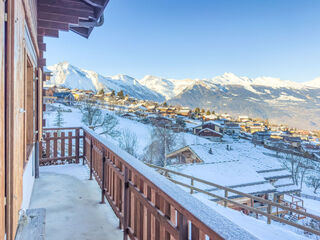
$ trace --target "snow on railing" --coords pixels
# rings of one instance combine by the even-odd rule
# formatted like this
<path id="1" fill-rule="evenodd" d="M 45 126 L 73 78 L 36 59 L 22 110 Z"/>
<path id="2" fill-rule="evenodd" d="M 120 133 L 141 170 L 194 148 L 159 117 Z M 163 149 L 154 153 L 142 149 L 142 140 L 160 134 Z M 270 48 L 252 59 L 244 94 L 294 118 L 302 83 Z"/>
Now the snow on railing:
<path id="1" fill-rule="evenodd" d="M 90 169 L 90 179 L 95 178 L 101 189 L 101 201 L 103 204 L 106 198 L 115 213 L 119 219 L 119 226 L 124 229 L 124 233 L 125 239 L 226 239 L 257 239 L 257 238 L 214 210 L 181 189 L 176 185 L 137 159 L 109 141 L 101 137 L 89 128 L 84 127 L 82 128 L 72 128 L 74 132 L 83 131 L 83 135 L 75 133 L 76 143 L 80 146 L 72 145 L 78 156 L 72 155 L 72 162 L 83 157 L 83 161 L 87 163 Z M 61 142 L 65 137 L 63 134 L 59 135 L 58 132 L 68 131 L 72 129 L 51 129 L 44 129 L 45 135 L 48 130 L 54 133 L 52 138 L 50 134 L 50 141 L 54 141 Z M 49 156 L 46 154 L 44 159 L 46 164 L 56 164 L 58 156 L 66 160 L 70 160 L 60 152 Z M 51 143 L 42 145 L 42 152 L 47 153 L 46 146 L 51 146 Z M 83 156 L 79 155 L 82 149 Z M 45 136 L 44 142 L 48 141 Z"/>

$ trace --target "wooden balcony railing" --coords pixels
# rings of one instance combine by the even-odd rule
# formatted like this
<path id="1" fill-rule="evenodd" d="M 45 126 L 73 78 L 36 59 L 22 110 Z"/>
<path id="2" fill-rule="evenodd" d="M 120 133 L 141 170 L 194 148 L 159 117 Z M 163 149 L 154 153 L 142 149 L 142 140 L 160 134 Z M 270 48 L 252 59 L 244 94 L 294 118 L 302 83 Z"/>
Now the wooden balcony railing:
<path id="1" fill-rule="evenodd" d="M 42 155 L 40 159 L 40 165 L 45 165 L 71 163 L 79 163 L 81 159 L 83 164 L 87 164 L 90 170 L 90 179 L 95 178 L 101 189 L 101 203 L 104 203 L 106 198 L 119 220 L 119 227 L 124 229 L 124 239 L 154 239 L 158 240 L 187 239 L 257 239 L 255 237 L 186 192 L 165 177 L 157 173 L 151 168 L 107 140 L 103 138 L 87 127 L 80 128 L 50 128 L 44 129 L 43 141 L 40 145 L 40 151 Z M 201 191 L 195 187 L 194 191 Z M 269 217 L 275 220 L 274 216 Z"/>
<path id="2" fill-rule="evenodd" d="M 257 216 L 260 215 L 265 216 L 268 224 L 271 224 L 271 220 L 286 224 L 302 230 L 306 232 L 312 233 L 320 236 L 320 231 L 307 226 L 301 223 L 297 223 L 286 219 L 282 215 L 296 215 L 298 220 L 303 219 L 308 217 L 316 222 L 320 221 L 320 216 L 315 215 L 306 211 L 306 210 L 303 206 L 303 201 L 296 197 L 292 196 L 292 202 L 283 200 L 279 203 L 272 201 L 250 194 L 245 193 L 232 188 L 213 183 L 202 179 L 165 168 L 149 164 L 147 165 L 156 169 L 174 183 L 183 187 L 190 189 L 190 195 L 196 192 L 204 194 L 208 196 L 212 199 L 222 203 L 225 207 L 229 204 L 233 205 L 245 210 L 248 213 L 253 213 Z M 251 206 L 246 205 L 241 202 L 236 201 L 230 197 L 231 194 L 240 198 L 250 198 Z M 217 191 L 210 191 L 199 187 L 195 187 L 195 185 L 202 185 Z M 180 181 L 174 179 L 174 176 L 180 176 Z M 263 205 L 258 207 L 254 206 L 254 203 Z M 218 194 L 219 190 L 223 195 Z M 302 201 L 301 205 L 297 204 Z M 185 183 L 190 181 L 190 184 Z"/>

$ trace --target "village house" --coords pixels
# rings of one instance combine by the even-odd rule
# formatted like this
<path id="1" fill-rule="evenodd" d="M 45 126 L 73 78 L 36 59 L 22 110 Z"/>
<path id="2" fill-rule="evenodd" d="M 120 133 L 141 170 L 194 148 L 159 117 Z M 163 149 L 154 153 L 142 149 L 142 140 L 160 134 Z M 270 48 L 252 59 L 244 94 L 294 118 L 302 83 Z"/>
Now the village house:
<path id="1" fill-rule="evenodd" d="M 284 202 L 284 195 L 299 193 L 300 191 L 299 187 L 294 184 L 292 179 L 292 175 L 289 171 L 278 164 L 273 166 L 268 160 L 259 159 L 259 161 L 247 157 L 243 158 L 239 156 L 235 158 L 218 157 L 216 150 L 217 145 L 213 144 L 199 145 L 201 144 L 194 144 L 185 146 L 167 154 L 168 168 L 184 174 L 188 174 L 213 183 L 229 187 L 242 192 L 250 194 L 281 203 Z M 233 199 L 251 206 L 249 199 L 233 195 Z M 229 206 L 232 208 L 237 209 L 237 206 Z M 223 190 L 220 194 L 223 196 Z"/>
<path id="2" fill-rule="evenodd" d="M 246 122 L 250 121 L 250 120 L 248 116 L 239 116 L 238 119 L 239 122 Z"/>
<path id="3" fill-rule="evenodd" d="M 206 121 L 201 124 L 194 127 L 193 128 L 193 134 L 198 135 L 199 132 L 203 129 L 210 129 L 216 132 L 223 134 L 223 128 L 221 124 L 215 121 Z"/>
<path id="4" fill-rule="evenodd" d="M 189 108 L 182 108 L 178 110 L 176 110 L 176 114 L 180 116 L 190 117 L 192 112 Z"/>
<path id="5" fill-rule="evenodd" d="M 73 104 L 75 100 L 75 99 L 71 92 L 55 92 L 53 95 L 53 97 L 56 97 L 56 102 L 58 103 L 62 103 L 68 105 L 73 105 Z"/>
<path id="6" fill-rule="evenodd" d="M 269 140 L 271 136 L 271 133 L 268 131 L 257 131 L 252 134 L 252 142 L 255 144 L 264 144 L 266 140 Z"/>

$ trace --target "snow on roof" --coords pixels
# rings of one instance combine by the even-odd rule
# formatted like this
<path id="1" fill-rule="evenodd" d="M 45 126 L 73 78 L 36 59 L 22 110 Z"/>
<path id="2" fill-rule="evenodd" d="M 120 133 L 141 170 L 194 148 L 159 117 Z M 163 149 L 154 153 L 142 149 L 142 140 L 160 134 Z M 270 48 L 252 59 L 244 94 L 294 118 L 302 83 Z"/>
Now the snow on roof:
<path id="1" fill-rule="evenodd" d="M 281 178 L 277 180 L 274 184 L 275 187 L 285 186 L 289 185 L 293 185 L 293 181 L 291 177 L 287 177 L 289 178 Z"/>
<path id="2" fill-rule="evenodd" d="M 209 131 L 210 131 L 217 134 L 221 136 L 223 136 L 223 134 L 221 134 L 221 133 L 209 128 L 203 128 L 205 129 L 201 129 L 198 134 L 206 130 Z"/>
<path id="3" fill-rule="evenodd" d="M 260 172 L 259 174 L 262 176 L 266 179 L 273 179 L 287 177 L 291 177 L 291 173 L 287 170 L 286 169 L 282 169 L 282 170 L 273 171 L 265 172 Z"/>
<path id="4" fill-rule="evenodd" d="M 211 151 L 213 151 L 214 150 L 210 144 L 206 145 L 194 144 L 187 146 L 193 153 L 197 155 L 199 159 L 206 163 L 222 162 L 226 162 L 235 161 L 235 159 L 217 159 L 215 155 L 210 153 L 209 152 L 211 147 Z"/>
<path id="5" fill-rule="evenodd" d="M 240 162 L 237 161 L 233 162 L 219 162 L 208 164 L 187 164 L 171 165 L 166 168 L 196 177 L 214 183 L 224 186 L 228 186 L 251 185 L 265 183 L 266 181 L 263 177 L 258 174 L 254 169 L 249 166 L 243 164 Z M 210 186 L 196 182 L 195 186 L 203 188 L 210 188 Z M 186 178 L 177 176 L 173 176 L 173 178 L 178 180 L 177 178 L 182 181 L 186 181 L 190 182 Z M 269 189 L 276 189 L 270 184 L 266 184 L 262 190 Z"/>
<path id="6" fill-rule="evenodd" d="M 301 190 L 297 185 L 289 185 L 291 186 L 287 186 L 277 187 L 277 193 L 286 193 L 293 192 L 297 192 Z"/>
<path id="7" fill-rule="evenodd" d="M 210 121 L 206 121 L 194 127 L 195 128 L 208 124 L 212 124 L 216 125 L 220 127 L 222 127 L 222 124 L 218 122 L 216 121 L 218 120 L 212 121 L 214 120 L 208 120 Z"/>
<path id="8" fill-rule="evenodd" d="M 239 187 L 231 187 L 234 189 L 241 192 L 249 194 L 259 194 L 263 193 L 276 192 L 276 188 L 271 185 L 272 184 L 265 182 L 267 183 L 258 183 L 251 185 Z M 219 196 L 224 197 L 225 192 L 224 191 L 224 190 L 217 189 L 217 190 L 211 192 Z M 228 197 L 239 197 L 237 194 L 230 192 L 228 193 Z"/>

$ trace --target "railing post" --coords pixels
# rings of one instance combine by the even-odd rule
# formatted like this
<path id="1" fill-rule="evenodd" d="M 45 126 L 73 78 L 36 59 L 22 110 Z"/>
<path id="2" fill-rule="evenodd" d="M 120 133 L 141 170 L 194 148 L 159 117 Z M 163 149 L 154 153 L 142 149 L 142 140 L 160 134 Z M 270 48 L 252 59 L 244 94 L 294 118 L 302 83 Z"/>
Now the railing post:
<path id="1" fill-rule="evenodd" d="M 92 167 L 93 162 L 92 155 L 93 157 L 92 151 L 93 153 L 93 148 L 92 137 L 90 140 L 90 176 L 89 180 L 92 180 L 93 170 L 93 165 Z"/>
<path id="2" fill-rule="evenodd" d="M 187 220 L 185 216 L 179 212 L 177 212 L 178 216 L 177 217 L 177 224 L 179 232 L 179 240 L 183 240 L 188 239 L 188 224 Z"/>
<path id="3" fill-rule="evenodd" d="M 271 204 L 268 204 L 267 211 L 268 214 L 271 215 Z M 270 224 L 271 224 L 271 219 L 269 215 L 267 218 L 267 223 Z"/>
<path id="4" fill-rule="evenodd" d="M 124 170 L 124 185 L 123 187 L 124 191 L 123 195 L 124 207 L 123 211 L 124 215 L 123 228 L 124 232 L 123 236 L 125 237 L 122 239 L 127 240 L 128 238 L 128 231 L 129 213 L 130 209 L 128 208 L 130 207 L 129 204 L 129 178 L 128 169 L 125 165 Z"/>
<path id="5" fill-rule="evenodd" d="M 76 163 L 79 163 L 79 141 L 80 143 L 79 138 L 79 129 L 76 129 L 76 141 L 75 146 L 76 144 L 75 148 L 76 147 L 75 151 L 76 157 Z"/>
<path id="6" fill-rule="evenodd" d="M 82 161 L 83 165 L 85 165 L 86 151 L 86 140 L 85 131 L 83 130 L 82 129 L 83 133 L 83 163 Z"/>
<path id="7" fill-rule="evenodd" d="M 227 198 L 228 198 L 228 192 L 229 191 L 225 190 L 224 197 Z M 224 207 L 227 207 L 227 200 L 225 200 L 224 203 Z"/>
<path id="8" fill-rule="evenodd" d="M 191 185 L 193 188 L 194 184 L 194 180 L 195 179 L 191 178 Z M 194 191 L 192 187 L 190 190 L 190 194 L 193 194 L 193 190 Z"/>
<path id="9" fill-rule="evenodd" d="M 106 160 L 105 153 L 103 150 L 102 155 L 102 183 L 101 190 L 102 188 L 101 193 L 101 204 L 105 203 L 105 164 Z"/>

